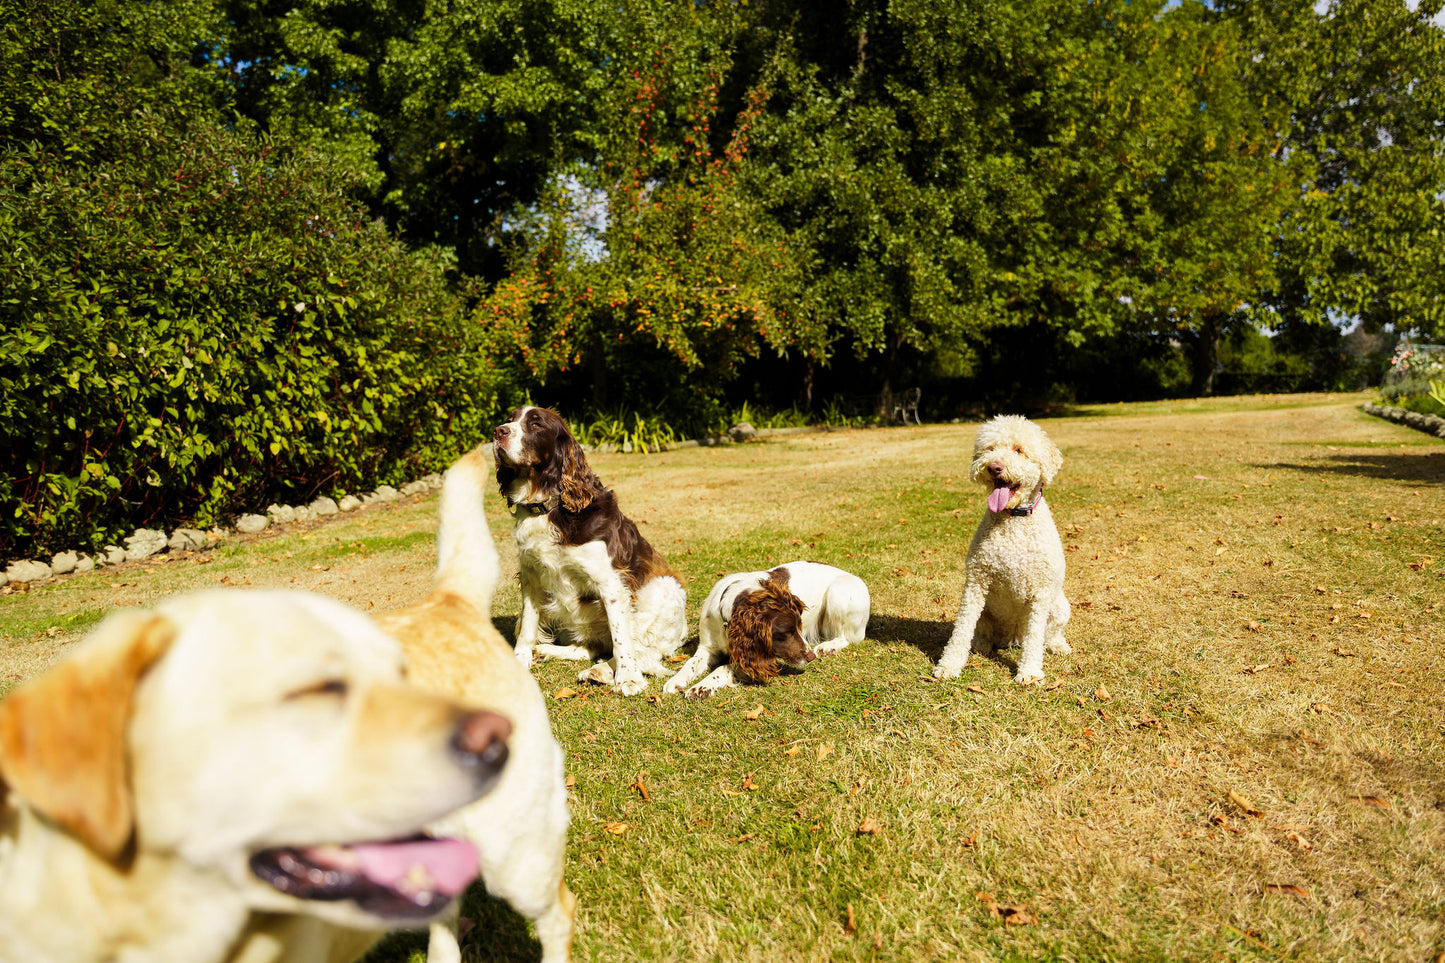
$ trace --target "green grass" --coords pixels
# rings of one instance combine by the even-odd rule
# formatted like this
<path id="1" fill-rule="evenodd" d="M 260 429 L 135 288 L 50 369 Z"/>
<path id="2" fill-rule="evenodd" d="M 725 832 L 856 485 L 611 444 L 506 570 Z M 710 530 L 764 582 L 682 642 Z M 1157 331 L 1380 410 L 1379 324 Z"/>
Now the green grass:
<path id="1" fill-rule="evenodd" d="M 650 690 L 629 700 L 595 688 L 548 705 L 574 781 L 568 879 L 580 900 L 576 960 L 898 960 L 1433 959 L 1445 946 L 1445 672 L 1440 658 L 1445 597 L 1445 443 L 1359 413 L 1357 396 L 1303 396 L 1119 405 L 1043 422 L 1067 458 L 1049 497 L 1068 551 L 1072 657 L 1046 659 L 1047 687 L 1024 689 L 1011 682 L 1013 652 L 972 662 L 957 682 L 934 682 L 928 672 L 949 631 L 983 494 L 965 481 L 974 425 L 793 435 L 759 444 L 591 459 L 645 533 L 687 580 L 692 618 L 717 575 L 805 557 L 845 566 L 868 581 L 874 602 L 868 640 L 795 675 L 695 702 Z M 47 626 L 190 586 L 243 583 L 308 587 L 383 610 L 420 597 L 431 572 L 435 500 L 415 500 L 219 550 L 215 562 L 132 566 L 0 598 L 0 618 L 12 660 L 34 644 L 30 672 L 44 664 Z M 476 924 L 465 944 L 466 961 L 536 959 L 538 948 L 514 913 L 473 894 L 463 912 Z M 509 524 L 496 497 L 488 506 L 505 571 L 494 615 L 509 636 L 518 610 Z M 372 954 L 375 963 L 421 960 L 425 936 L 396 935 Z M 576 663 L 545 663 L 534 670 L 546 693 L 575 687 Z M 978 893 L 1037 917 L 1035 924 L 1007 925 Z M 1244 814 L 1230 792 L 1265 814 Z"/>

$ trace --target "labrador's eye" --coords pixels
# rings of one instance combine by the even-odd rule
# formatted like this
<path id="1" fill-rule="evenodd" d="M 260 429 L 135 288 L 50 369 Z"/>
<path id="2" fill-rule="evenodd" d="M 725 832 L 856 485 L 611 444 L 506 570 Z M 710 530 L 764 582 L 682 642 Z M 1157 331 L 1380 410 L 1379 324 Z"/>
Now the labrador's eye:
<path id="1" fill-rule="evenodd" d="M 349 688 L 348 683 L 342 679 L 328 679 L 292 692 L 287 695 L 287 700 L 317 696 L 335 696 L 344 697 L 348 694 Z"/>

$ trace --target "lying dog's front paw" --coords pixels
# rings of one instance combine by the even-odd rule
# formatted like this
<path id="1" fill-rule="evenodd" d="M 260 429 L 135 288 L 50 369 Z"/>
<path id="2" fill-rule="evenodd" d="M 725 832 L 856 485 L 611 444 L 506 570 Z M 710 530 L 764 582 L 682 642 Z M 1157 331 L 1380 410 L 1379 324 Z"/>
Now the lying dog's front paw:
<path id="1" fill-rule="evenodd" d="M 933 676 L 937 679 L 948 679 L 957 678 L 962 671 L 962 667 L 955 667 L 938 664 L 933 670 Z"/>
<path id="2" fill-rule="evenodd" d="M 1018 683 L 1027 686 L 1039 684 L 1045 682 L 1045 675 L 1040 671 L 1028 671 L 1020 670 L 1013 679 Z"/>
<path id="3" fill-rule="evenodd" d="M 1056 639 L 1046 643 L 1046 651 L 1053 654 L 1064 655 L 1068 655 L 1072 653 L 1072 649 L 1070 645 L 1062 639 Z"/>
<path id="4" fill-rule="evenodd" d="M 577 678 L 578 682 L 602 685 L 608 685 L 612 684 L 614 677 L 611 665 L 606 662 L 599 662 L 578 673 Z"/>
<path id="5" fill-rule="evenodd" d="M 708 697 L 713 694 L 714 690 L 712 688 L 699 685 L 686 691 L 686 697 L 690 699 L 703 699 Z"/>
<path id="6" fill-rule="evenodd" d="M 616 690 L 623 695 L 629 696 L 639 694 L 647 688 L 648 683 L 645 677 L 639 672 L 625 673 L 619 673 L 617 677 Z"/>
<path id="7" fill-rule="evenodd" d="M 847 640 L 833 640 L 831 641 L 823 642 L 812 649 L 813 654 L 818 657 L 824 657 L 838 652 L 848 645 Z"/>

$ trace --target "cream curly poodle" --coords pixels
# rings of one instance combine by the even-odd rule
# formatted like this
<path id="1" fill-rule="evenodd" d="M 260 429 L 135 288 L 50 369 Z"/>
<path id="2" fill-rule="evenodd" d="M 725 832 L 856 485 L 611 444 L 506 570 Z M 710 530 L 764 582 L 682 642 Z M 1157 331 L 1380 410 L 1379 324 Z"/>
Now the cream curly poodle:
<path id="1" fill-rule="evenodd" d="M 1062 454 L 1040 427 L 1022 416 L 1002 415 L 982 424 L 975 441 L 970 479 L 989 488 L 987 507 L 967 554 L 964 591 L 952 634 L 934 671 L 935 678 L 958 677 L 973 649 L 987 655 L 996 648 L 1019 642 L 1021 649 L 1015 681 L 1026 684 L 1043 680 L 1043 652 L 1068 654 L 1071 650 L 1062 633 L 1071 611 L 1063 590 L 1065 563 L 1063 547 L 1043 492 L 1063 464 Z"/>

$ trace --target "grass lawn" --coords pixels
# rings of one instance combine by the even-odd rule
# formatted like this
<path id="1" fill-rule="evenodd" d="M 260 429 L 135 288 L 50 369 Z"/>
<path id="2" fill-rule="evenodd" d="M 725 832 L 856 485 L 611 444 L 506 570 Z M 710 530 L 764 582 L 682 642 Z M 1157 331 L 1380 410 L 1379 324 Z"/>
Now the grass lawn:
<path id="1" fill-rule="evenodd" d="M 867 640 L 794 676 L 694 703 L 652 687 L 634 699 L 574 685 L 575 662 L 536 667 L 544 691 L 581 690 L 549 705 L 575 781 L 568 881 L 580 899 L 576 960 L 1437 959 L 1445 939 L 1445 442 L 1359 413 L 1362 396 L 1316 395 L 1098 406 L 1042 422 L 1066 457 L 1049 498 L 1068 550 L 1072 657 L 1045 657 L 1046 686 L 1024 689 L 1011 681 L 1015 651 L 972 662 L 956 682 L 929 677 L 956 610 L 965 550 L 987 494 L 965 480 L 975 425 L 804 434 L 738 447 L 595 457 L 592 463 L 645 533 L 688 580 L 692 617 L 718 574 L 806 558 L 846 567 L 869 583 L 874 607 Z M 106 612 L 200 585 L 308 587 L 380 611 L 424 595 L 433 561 L 434 495 L 220 547 L 201 559 L 125 566 L 0 597 L 0 671 L 10 683 L 37 671 Z M 498 906 L 473 898 L 467 961 L 536 958 L 522 921 Z M 509 521 L 498 496 L 488 506 L 506 574 L 516 571 Z M 424 937 L 392 937 L 373 957 L 388 962 L 422 958 Z M 500 590 L 494 615 L 509 637 L 520 605 L 514 581 Z"/>

